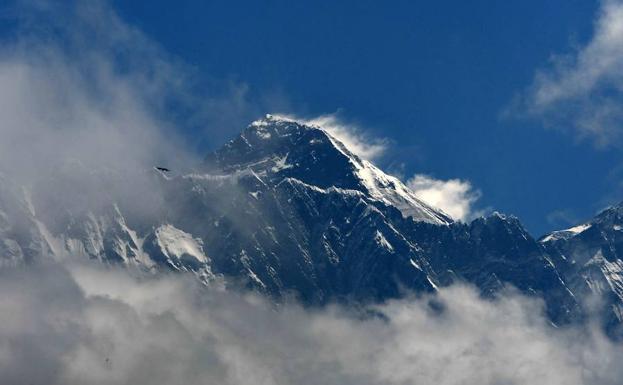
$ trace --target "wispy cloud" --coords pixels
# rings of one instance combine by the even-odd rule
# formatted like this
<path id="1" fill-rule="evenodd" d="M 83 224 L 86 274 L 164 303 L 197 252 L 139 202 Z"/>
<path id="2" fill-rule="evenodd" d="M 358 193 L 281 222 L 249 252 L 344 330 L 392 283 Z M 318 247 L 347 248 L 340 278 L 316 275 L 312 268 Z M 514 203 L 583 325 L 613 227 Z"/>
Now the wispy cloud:
<path id="1" fill-rule="evenodd" d="M 203 155 L 195 153 L 199 137 L 211 138 L 218 143 L 244 127 L 263 107 L 249 100 L 248 86 L 241 83 L 214 80 L 173 56 L 137 28 L 125 22 L 106 1 L 79 2 L 17 1 L 1 15 L 17 25 L 1 43 L 0 54 L 0 172 L 31 176 L 49 172 L 66 161 L 78 162 L 88 167 L 111 168 L 147 168 L 157 164 L 165 164 L 172 168 L 184 167 Z"/>
<path id="2" fill-rule="evenodd" d="M 304 118 L 289 114 L 277 114 L 278 117 L 297 121 L 306 124 L 320 127 L 344 144 L 351 152 L 366 160 L 377 160 L 383 156 L 389 147 L 390 143 L 390 139 L 376 137 L 372 135 L 367 131 L 356 125 L 346 122 L 339 118 L 337 114 L 327 114 L 311 118 Z"/>
<path id="3" fill-rule="evenodd" d="M 599 146 L 621 145 L 623 137 L 623 110 L 621 106 L 623 101 L 623 3 L 619 0 L 603 0 L 599 11 L 596 17 L 593 35 L 587 43 L 570 53 L 554 55 L 550 67 L 538 71 L 532 85 L 511 110 L 520 111 L 534 117 L 543 118 L 546 124 L 561 128 L 572 128 L 579 137 L 591 139 Z"/>
<path id="4" fill-rule="evenodd" d="M 419 199 L 434 207 L 438 207 L 451 216 L 455 220 L 467 221 L 481 214 L 481 211 L 475 211 L 474 204 L 479 200 L 482 195 L 480 191 L 472 186 L 470 181 L 457 179 L 441 180 L 433 178 L 427 175 L 417 174 L 406 182 L 407 186 L 413 190 Z"/>
<path id="5" fill-rule="evenodd" d="M 466 221 L 483 214 L 483 210 L 475 210 L 474 205 L 482 195 L 480 191 L 472 186 L 471 182 L 459 179 L 441 180 L 422 174 L 416 174 L 406 182 L 407 186 L 415 192 L 419 199 L 434 207 L 440 208 L 455 220 Z M 388 139 L 375 137 L 359 127 L 342 122 L 334 113 L 313 118 L 302 118 L 291 115 L 282 114 L 277 116 L 284 119 L 289 119 L 311 125 L 319 126 L 344 144 L 350 151 L 367 160 L 374 160 L 380 158 L 388 149 L 391 143 Z"/>
<path id="6" fill-rule="evenodd" d="M 145 166 L 160 162 L 176 164 L 176 158 L 186 156 L 187 152 L 179 151 L 180 136 L 169 132 L 166 121 L 156 111 L 166 103 L 166 89 L 177 87 L 175 66 L 166 60 L 166 55 L 139 32 L 123 23 L 112 11 L 101 3 L 95 2 L 74 7 L 57 6 L 43 2 L 22 3 L 18 14 L 25 18 L 23 26 L 10 41 L 0 46 L 0 134 L 0 168 L 7 173 L 32 177 L 48 172 L 68 161 L 76 161 L 90 167 L 111 168 Z M 55 20 L 49 25 L 39 24 L 41 18 Z M 46 27 L 55 32 L 41 32 Z"/>

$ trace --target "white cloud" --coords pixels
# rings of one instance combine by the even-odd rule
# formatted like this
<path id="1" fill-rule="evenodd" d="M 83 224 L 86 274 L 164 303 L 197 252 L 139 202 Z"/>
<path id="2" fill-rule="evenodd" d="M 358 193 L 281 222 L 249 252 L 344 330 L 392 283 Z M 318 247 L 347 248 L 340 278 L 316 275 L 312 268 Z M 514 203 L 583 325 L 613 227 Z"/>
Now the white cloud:
<path id="1" fill-rule="evenodd" d="M 595 331 L 568 327 L 553 328 L 542 314 L 542 303 L 509 291 L 495 301 L 485 301 L 471 288 L 458 286 L 441 289 L 437 296 L 424 296 L 393 301 L 358 312 L 338 306 L 321 309 L 307 309 L 295 304 L 275 306 L 258 297 L 199 287 L 195 279 L 180 274 L 157 277 L 133 277 L 128 271 L 85 265 L 53 266 L 0 270 L 0 369 L 3 384 L 150 384 L 155 385 L 176 383 L 191 384 L 319 384 L 485 384 L 616 384 L 620 382 L 623 350 Z"/>
<path id="2" fill-rule="evenodd" d="M 364 130 L 354 125 L 346 123 L 341 120 L 334 114 L 329 114 L 323 115 L 313 118 L 302 118 L 287 114 L 274 115 L 282 119 L 287 119 L 322 128 L 345 145 L 348 150 L 364 159 L 372 161 L 379 158 L 385 153 L 389 146 L 389 140 L 385 138 L 377 138 L 370 135 Z"/>
<path id="3" fill-rule="evenodd" d="M 73 2 L 31 1 L 17 1 L 2 17 L 13 17 L 18 27 L 9 30 L 10 38 L 4 38 L 0 48 L 0 172 L 34 179 L 68 162 L 79 163 L 87 168 L 120 169 L 148 169 L 157 164 L 176 169 L 195 163 L 204 154 L 196 154 L 195 142 L 184 138 L 204 137 L 218 141 L 231 135 L 232 130 L 240 130 L 261 108 L 247 100 L 248 86 L 224 81 L 220 82 L 199 74 L 192 68 L 166 52 L 159 44 L 119 17 L 106 1 Z"/>
<path id="4" fill-rule="evenodd" d="M 534 82 L 522 104 L 522 108 L 532 115 L 544 118 L 547 124 L 562 127 L 573 127 L 580 137 L 589 137 L 601 146 L 619 144 L 623 136 L 623 109 L 621 105 L 623 98 L 623 2 L 616 0 L 603 0 L 596 19 L 593 35 L 589 41 L 571 54 L 553 56 L 551 68 L 539 71 L 535 77 Z"/>
<path id="5" fill-rule="evenodd" d="M 36 215 L 46 217 L 47 212 L 55 223 L 66 207 L 73 215 L 98 209 L 115 201 L 140 216 L 154 217 L 161 204 L 161 189 L 151 172 L 153 166 L 164 166 L 178 172 L 197 165 L 203 156 L 189 139 L 193 136 L 219 141 L 244 126 L 257 111 L 246 98 L 246 86 L 225 82 L 215 89 L 203 87 L 203 79 L 136 28 L 124 22 L 105 1 L 74 2 L 20 1 L 10 5 L 3 18 L 12 17 L 17 27 L 9 29 L 0 46 L 0 177 L 5 178 L 2 185 L 24 186 L 41 204 Z"/>
<path id="6" fill-rule="evenodd" d="M 479 215 L 479 212 L 474 212 L 474 204 L 481 196 L 481 192 L 473 187 L 469 181 L 457 179 L 443 180 L 438 180 L 426 175 L 417 174 L 406 182 L 407 186 L 414 191 L 418 198 L 432 206 L 440 208 L 454 219 L 464 221 L 471 219 L 475 216 Z"/>
<path id="7" fill-rule="evenodd" d="M 77 163 L 87 168 L 122 169 L 149 168 L 161 162 L 176 167 L 187 162 L 193 155 L 182 150 L 182 139 L 160 112 L 170 96 L 182 91 L 180 69 L 156 45 L 141 33 L 125 23 L 103 2 L 80 3 L 66 6 L 43 2 L 22 2 L 17 13 L 25 19 L 13 40 L 0 46 L 0 131 L 0 171 L 26 179 L 40 178 L 69 163 Z"/>

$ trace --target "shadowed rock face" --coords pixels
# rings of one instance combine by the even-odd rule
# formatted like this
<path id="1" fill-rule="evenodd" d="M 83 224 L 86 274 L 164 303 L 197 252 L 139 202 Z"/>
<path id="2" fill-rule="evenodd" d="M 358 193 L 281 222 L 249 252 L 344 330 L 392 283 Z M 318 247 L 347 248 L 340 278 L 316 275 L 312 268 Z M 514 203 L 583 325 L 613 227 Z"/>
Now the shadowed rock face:
<path id="1" fill-rule="evenodd" d="M 604 315 L 604 324 L 611 335 L 622 336 L 621 323 L 623 319 L 623 205 L 619 204 L 603 211 L 590 221 L 568 229 L 554 232 L 543 237 L 540 241 L 552 257 L 571 290 L 579 296 L 586 297 L 590 295 L 596 296 L 603 301 L 599 304 Z"/>
<path id="2" fill-rule="evenodd" d="M 0 246 L 3 264 L 13 264 L 51 256 L 55 258 L 88 258 L 150 270 L 192 271 L 206 283 L 223 277 L 229 285 L 242 285 L 278 298 L 294 295 L 308 304 L 323 304 L 329 301 L 379 301 L 403 295 L 406 291 L 429 292 L 457 281 L 475 284 L 487 298 L 510 284 L 525 294 L 542 296 L 550 319 L 558 323 L 580 320 L 584 310 L 578 298 L 585 293 L 598 293 L 608 298 L 611 326 L 621 322 L 621 294 L 619 275 L 622 219 L 618 209 L 606 211 L 581 228 L 551 234 L 538 241 L 531 237 L 516 218 L 496 213 L 468 224 L 455 222 L 444 213 L 421 202 L 403 183 L 350 152 L 345 146 L 321 128 L 270 117 L 252 123 L 239 136 L 208 156 L 198 172 L 180 175 L 155 171 L 104 177 L 92 170 L 80 197 L 87 197 L 116 185 L 141 184 L 139 196 L 108 194 L 95 203 L 47 193 L 72 178 L 71 172 L 26 192 L 4 179 L 0 190 Z"/>

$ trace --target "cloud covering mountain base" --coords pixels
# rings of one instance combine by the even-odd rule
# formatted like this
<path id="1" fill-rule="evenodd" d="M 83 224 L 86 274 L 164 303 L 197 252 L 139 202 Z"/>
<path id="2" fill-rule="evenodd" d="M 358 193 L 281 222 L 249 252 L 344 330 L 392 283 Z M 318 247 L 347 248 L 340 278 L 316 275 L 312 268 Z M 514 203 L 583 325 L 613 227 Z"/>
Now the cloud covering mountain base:
<path id="1" fill-rule="evenodd" d="M 253 295 L 233 293 L 216 288 L 207 289 L 185 275 L 143 276 L 126 271 L 81 264 L 48 264 L 27 268 L 0 270 L 0 370 L 4 384 L 38 383 L 55 384 L 319 384 L 523 384 L 536 383 L 559 384 L 614 384 L 620 381 L 623 350 L 598 333 L 587 329 L 553 328 L 542 315 L 540 302 L 509 292 L 494 301 L 481 300 L 472 288 L 457 286 L 443 289 L 435 296 L 414 297 L 356 311 L 338 306 L 306 309 L 296 304 L 275 305 Z"/>

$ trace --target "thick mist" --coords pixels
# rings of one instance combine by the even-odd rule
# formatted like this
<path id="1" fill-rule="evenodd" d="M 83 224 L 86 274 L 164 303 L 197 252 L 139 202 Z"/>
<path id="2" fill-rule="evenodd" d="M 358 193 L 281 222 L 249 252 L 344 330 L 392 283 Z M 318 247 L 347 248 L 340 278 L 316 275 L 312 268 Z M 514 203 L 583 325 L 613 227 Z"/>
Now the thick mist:
<path id="1" fill-rule="evenodd" d="M 23 26 L 12 40 L 3 42 L 0 52 L 0 113 L 4 117 L 0 123 L 0 159 L 3 171 L 15 177 L 29 180 L 52 173 L 57 169 L 77 165 L 93 169 L 128 169 L 146 167 L 162 163 L 174 166 L 187 162 L 192 155 L 182 149 L 180 137 L 163 118 L 159 112 L 167 101 L 167 91 L 174 95 L 178 68 L 168 63 L 158 48 L 138 32 L 120 21 L 115 14 L 98 1 L 88 5 L 69 7 L 55 6 L 44 3 L 23 3 L 20 9 L 25 8 Z M 46 20 L 58 18 L 58 25 L 51 25 L 47 35 L 31 25 L 41 20 L 36 16 L 44 12 Z"/>
<path id="2" fill-rule="evenodd" d="M 2 15 L 18 26 L 0 44 L 0 174 L 3 196 L 0 200 L 0 210 L 9 213 L 7 231 L 15 233 L 16 218 L 20 216 L 34 217 L 43 222 L 52 233 L 65 229 L 72 219 L 101 211 L 109 212 L 117 204 L 133 226 L 151 226 L 150 221 L 166 203 L 161 187 L 161 176 L 153 170 L 155 166 L 167 167 L 177 175 L 199 168 L 206 148 L 221 143 L 237 129 L 250 121 L 259 108 L 247 100 L 244 84 L 216 81 L 199 75 L 196 70 L 171 55 L 137 29 L 123 21 L 106 1 L 78 2 L 17 1 Z"/>
<path id="3" fill-rule="evenodd" d="M 457 286 L 443 289 L 435 296 L 413 297 L 355 311 L 336 306 L 322 309 L 305 309 L 294 303 L 277 307 L 258 297 L 202 287 L 193 277 L 174 275 L 154 277 L 134 276 L 124 270 L 106 269 L 92 265 L 42 265 L 29 269 L 0 269 L 0 320 L 0 369 L 3 384 L 41 383 L 50 384 L 319 384 L 613 384 L 620 383 L 623 350 L 596 331 L 554 328 L 543 315 L 541 302 L 509 292 L 494 301 L 481 300 L 472 288 Z"/>

